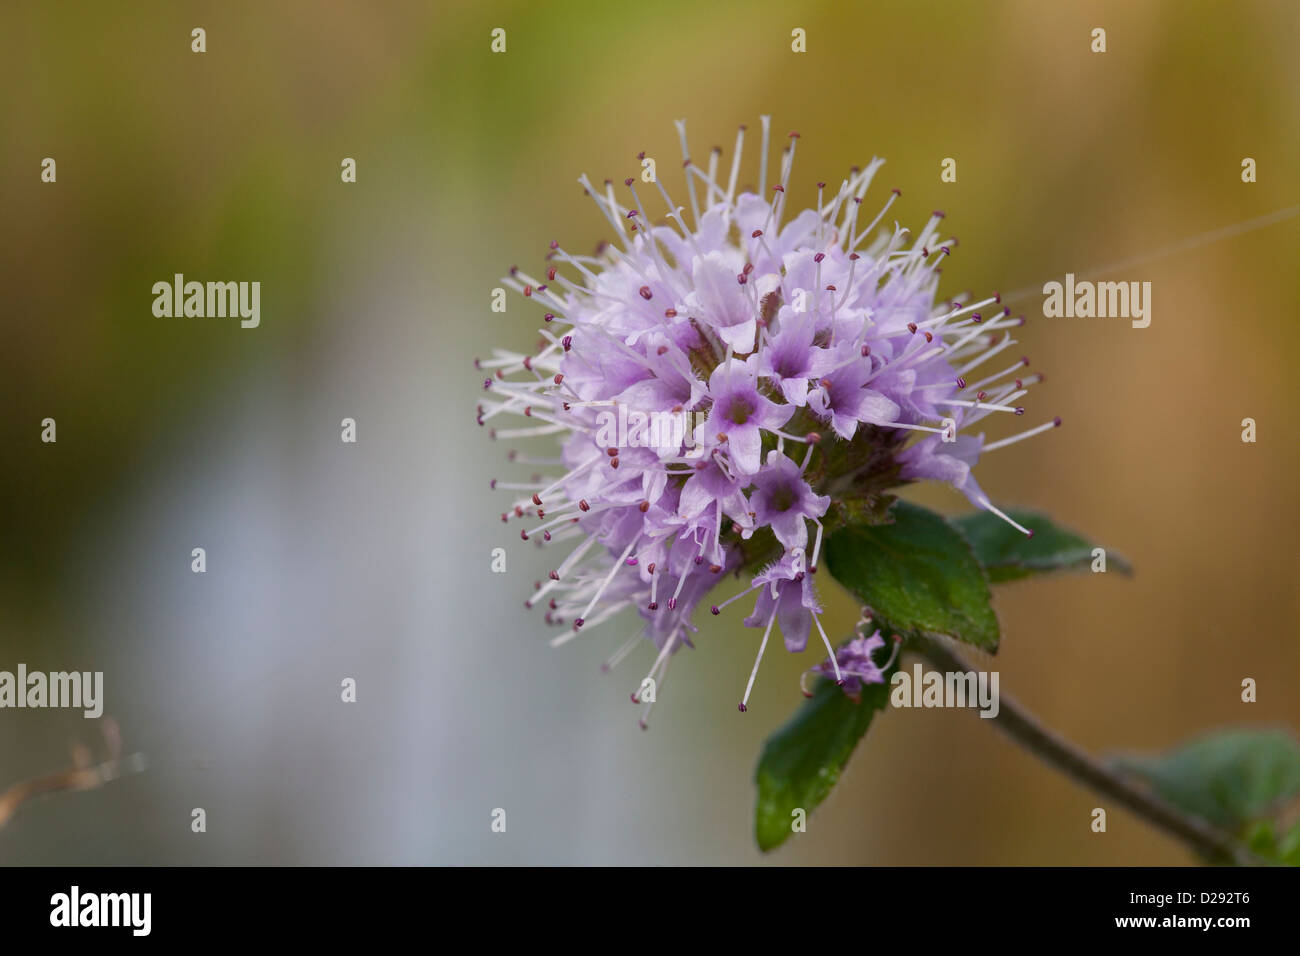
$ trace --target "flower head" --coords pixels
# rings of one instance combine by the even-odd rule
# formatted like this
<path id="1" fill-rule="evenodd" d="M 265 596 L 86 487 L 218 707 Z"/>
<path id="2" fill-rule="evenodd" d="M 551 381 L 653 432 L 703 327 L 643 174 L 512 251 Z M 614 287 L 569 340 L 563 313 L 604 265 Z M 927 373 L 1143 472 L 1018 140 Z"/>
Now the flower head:
<path id="1" fill-rule="evenodd" d="M 545 606 L 547 622 L 563 629 L 557 644 L 631 609 L 642 618 L 640 631 L 607 662 L 612 667 L 647 637 L 657 652 L 646 678 L 659 682 L 675 652 L 692 643 L 699 604 L 736 574 L 748 578 L 748 588 L 708 606 L 714 614 L 748 595 L 755 602 L 745 624 L 764 630 L 742 711 L 774 625 L 791 651 L 803 650 L 814 626 L 828 652 L 829 675 L 844 683 L 874 679 L 862 637 L 836 655 L 822 626 L 814 581 L 824 531 L 837 502 L 875 497 L 902 483 L 926 479 L 944 481 L 1014 525 L 982 492 L 971 473 L 980 455 L 1059 424 L 1059 420 L 990 444 L 969 430 L 993 414 L 1023 414 L 1017 402 L 1040 377 L 1022 374 L 1026 359 L 972 382 L 976 371 L 1014 343 L 1010 330 L 1021 324 L 995 294 L 976 302 L 936 299 L 940 264 L 956 242 L 939 235 L 942 213 L 935 213 L 917 235 L 900 226 L 877 230 L 899 194 L 896 189 L 868 222 L 862 202 L 882 160 L 852 171 L 831 195 L 818 182 L 815 206 L 792 214 L 787 197 L 798 134 L 782 154 L 778 182 L 768 187 L 768 118 L 763 118 L 758 191 L 738 189 L 745 130 L 740 129 L 728 176 L 722 176 L 716 151 L 705 168 L 691 161 L 680 122 L 688 206 L 676 206 L 663 184 L 655 182 L 659 222 L 638 192 L 648 184 L 625 179 L 626 193 L 579 178 L 618 240 L 589 256 L 571 254 L 553 241 L 543 280 L 513 268 L 503 282 L 544 310 L 541 345 L 530 355 L 499 350 L 478 366 L 491 371 L 477 415 L 481 425 L 513 413 L 528 420 L 522 428 L 492 429 L 493 438 L 559 440 L 559 458 L 511 453 L 511 461 L 559 469 L 526 483 L 492 483 L 518 495 L 501 520 L 522 522 L 521 537 L 568 549 L 526 604 Z"/>
<path id="2" fill-rule="evenodd" d="M 838 649 L 833 660 L 828 660 L 814 666 L 810 671 L 825 678 L 832 678 L 842 674 L 841 683 L 846 694 L 856 700 L 860 698 L 864 685 L 884 683 L 886 673 L 896 658 L 902 639 L 895 636 L 893 650 L 885 664 L 877 665 L 874 659 L 875 653 L 886 645 L 878 629 L 869 637 L 865 637 L 860 633 Z"/>

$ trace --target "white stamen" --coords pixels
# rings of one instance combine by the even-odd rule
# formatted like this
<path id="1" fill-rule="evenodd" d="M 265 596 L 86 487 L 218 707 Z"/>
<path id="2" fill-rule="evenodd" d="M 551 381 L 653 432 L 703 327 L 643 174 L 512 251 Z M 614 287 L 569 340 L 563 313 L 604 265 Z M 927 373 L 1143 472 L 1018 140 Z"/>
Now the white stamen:
<path id="1" fill-rule="evenodd" d="M 755 663 L 751 672 L 741 704 L 742 708 L 746 707 L 763 656 L 766 648 L 769 636 L 776 618 L 778 608 L 774 607 L 767 623 Z"/>
<path id="2" fill-rule="evenodd" d="M 1011 437 L 983 446 L 982 452 L 987 452 L 1011 445 L 1029 438 L 1058 426 L 1059 419 L 1036 427 Z"/>

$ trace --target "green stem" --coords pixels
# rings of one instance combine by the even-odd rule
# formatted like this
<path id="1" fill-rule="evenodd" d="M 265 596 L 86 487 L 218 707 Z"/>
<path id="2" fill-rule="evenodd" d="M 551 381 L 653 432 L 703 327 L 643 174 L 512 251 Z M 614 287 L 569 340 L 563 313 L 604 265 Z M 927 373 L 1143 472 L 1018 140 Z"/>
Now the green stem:
<path id="1" fill-rule="evenodd" d="M 1253 865 L 1261 862 L 1239 841 L 1198 817 L 1184 813 L 1151 792 L 1105 766 L 1081 749 L 1049 729 L 1011 697 L 1000 693 L 996 725 L 1011 738 L 1066 775 L 1126 808 L 1150 824 L 1181 841 L 1200 854 L 1211 859 L 1230 861 L 1238 865 Z M 914 643 L 914 649 L 938 669 L 947 672 L 964 672 L 975 670 L 958 653 L 936 640 L 922 638 Z"/>

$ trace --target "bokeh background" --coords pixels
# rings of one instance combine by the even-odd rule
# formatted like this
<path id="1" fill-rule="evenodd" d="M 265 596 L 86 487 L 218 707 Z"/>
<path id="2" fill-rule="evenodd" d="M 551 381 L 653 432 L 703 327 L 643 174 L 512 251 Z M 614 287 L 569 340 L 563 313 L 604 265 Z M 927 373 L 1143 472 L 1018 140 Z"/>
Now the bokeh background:
<path id="1" fill-rule="evenodd" d="M 762 741 L 799 704 L 798 675 L 815 657 L 769 654 L 747 716 L 735 710 L 759 634 L 719 618 L 673 669 L 647 734 L 626 698 L 650 659 L 644 651 L 611 677 L 597 670 L 624 630 L 598 631 L 556 651 L 521 602 L 549 560 L 499 523 L 505 451 L 472 421 L 481 379 L 471 361 L 495 345 L 529 348 L 540 316 L 515 298 L 504 316 L 489 311 L 490 291 L 511 263 L 538 268 L 552 237 L 580 250 L 607 236 L 575 179 L 632 176 L 641 149 L 680 187 L 674 119 L 686 117 L 697 155 L 770 112 L 776 132 L 801 131 L 793 198 L 877 155 L 888 158 L 876 197 L 900 186 L 899 220 L 917 226 L 938 207 L 962 243 L 945 268 L 945 291 L 1030 288 L 1300 202 L 1300 6 L 1286 2 L 615 3 L 10 3 L 0 11 L 0 285 L 5 299 L 0 334 L 0 668 L 101 670 L 127 749 L 147 754 L 152 769 L 92 792 L 59 794 L 28 806 L 0 833 L 0 860 L 12 863 L 754 863 L 752 770 Z M 1142 331 L 1121 320 L 1041 320 L 1023 329 L 1024 350 L 1047 375 L 1028 418 L 1062 415 L 1066 427 L 988 458 L 979 480 L 998 502 L 1039 507 L 1131 558 L 1138 576 L 1080 575 L 1013 585 L 1000 593 L 1002 688 L 1090 750 L 1164 748 L 1210 726 L 1244 722 L 1300 725 L 1297 457 L 1291 403 L 1300 348 L 1300 219 L 1159 258 L 1112 277 L 1153 282 L 1154 323 Z M 1185 864 L 1185 850 L 1116 808 L 1104 836 L 1088 829 L 1094 799 L 963 711 L 897 711 L 876 721 L 837 792 L 772 862 L 803 864 Z M 0 711 L 0 786 L 65 767 L 72 743 L 98 744 L 100 726 L 68 711 Z M 194 278 L 262 281 L 262 327 L 243 331 L 234 320 L 154 318 L 151 285 L 178 272 Z M 846 634 L 857 616 L 853 601 L 824 584 L 832 633 Z M 916 498 L 951 512 L 965 503 L 940 487 Z M 1259 680 L 1259 703 L 1239 702 L 1242 677 Z M 341 418 L 358 420 L 359 443 L 339 442 Z M 340 704 L 339 681 L 357 679 L 359 702 Z M 509 573 L 489 572 L 495 546 L 508 548 Z M 1258 160 L 1259 183 L 1240 182 L 1242 157 Z M 190 573 L 190 550 L 207 548 L 208 573 Z M 38 180 L 43 157 L 57 159 L 58 184 Z M 1108 53 L 1090 53 L 1090 30 L 1107 29 Z M 357 159 L 358 183 L 340 183 L 340 160 Z M 957 159 L 958 182 L 940 183 L 941 158 Z M 208 833 L 190 833 L 191 808 L 207 810 Z M 488 51 L 492 28 L 507 29 L 507 53 Z M 1258 444 L 1239 441 L 1245 416 L 1258 420 Z M 39 442 L 45 416 L 57 419 L 58 444 Z M 190 53 L 193 27 L 206 28 L 208 53 Z M 790 52 L 792 28 L 807 30 L 808 53 Z M 506 834 L 488 828 L 496 807 L 508 811 Z"/>

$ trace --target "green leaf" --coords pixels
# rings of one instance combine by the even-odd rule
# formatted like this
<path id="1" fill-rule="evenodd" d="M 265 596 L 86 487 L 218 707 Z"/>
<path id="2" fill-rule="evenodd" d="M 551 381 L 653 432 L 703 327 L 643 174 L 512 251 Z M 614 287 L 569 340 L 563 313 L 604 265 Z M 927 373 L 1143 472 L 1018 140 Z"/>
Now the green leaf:
<path id="1" fill-rule="evenodd" d="M 822 521 L 827 532 L 832 532 L 846 526 L 880 525 L 890 522 L 889 510 L 896 501 L 896 497 L 888 494 L 862 494 L 833 501 Z"/>
<path id="2" fill-rule="evenodd" d="M 1277 844 L 1276 856 L 1279 861 L 1289 866 L 1300 867 L 1300 822 L 1296 822 Z"/>
<path id="3" fill-rule="evenodd" d="M 947 635 L 993 653 L 998 646 L 999 630 L 986 576 L 963 535 L 941 517 L 918 506 L 898 500 L 891 510 L 892 524 L 845 527 L 832 533 L 826 541 L 826 560 L 832 575 L 857 595 L 894 632 L 904 636 Z"/>
<path id="4" fill-rule="evenodd" d="M 953 522 L 970 542 L 976 557 L 985 569 L 991 582 L 996 583 L 1059 570 L 1090 568 L 1093 561 L 1093 551 L 1096 546 L 1072 531 L 1059 526 L 1040 513 L 1018 509 L 1007 512 L 1017 522 L 1034 531 L 1032 539 L 1027 537 L 996 515 L 982 511 L 956 518 Z M 1114 568 L 1130 576 L 1133 568 L 1124 557 L 1108 550 L 1106 554 L 1107 570 Z"/>
<path id="5" fill-rule="evenodd" d="M 1271 820 L 1265 819 L 1250 823 L 1243 832 L 1243 838 L 1251 851 L 1257 856 L 1265 860 L 1289 866 L 1300 866 L 1300 823 L 1296 823 L 1280 839 L 1277 835 L 1276 828 Z"/>
<path id="6" fill-rule="evenodd" d="M 792 835 L 793 811 L 801 808 L 807 815 L 825 799 L 838 780 L 859 739 L 863 736 L 876 713 L 887 704 L 890 687 L 887 673 L 885 683 L 864 685 L 860 701 L 854 702 L 833 680 L 820 680 L 813 694 L 787 723 L 766 742 L 756 770 L 757 796 L 755 828 L 760 850 L 768 852 Z"/>
<path id="7" fill-rule="evenodd" d="M 1196 814 L 1222 828 L 1236 832 L 1300 794 L 1300 745 L 1286 729 L 1238 729 L 1217 732 L 1197 738 L 1167 753 L 1150 755 L 1117 755 L 1111 758 L 1111 765 L 1144 781 L 1159 795 L 1177 807 Z"/>
<path id="8" fill-rule="evenodd" d="M 1242 832 L 1242 838 L 1251 852 L 1261 857 L 1272 858 L 1277 852 L 1278 848 L 1275 828 L 1270 820 L 1260 820 L 1248 825 Z"/>

